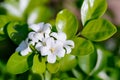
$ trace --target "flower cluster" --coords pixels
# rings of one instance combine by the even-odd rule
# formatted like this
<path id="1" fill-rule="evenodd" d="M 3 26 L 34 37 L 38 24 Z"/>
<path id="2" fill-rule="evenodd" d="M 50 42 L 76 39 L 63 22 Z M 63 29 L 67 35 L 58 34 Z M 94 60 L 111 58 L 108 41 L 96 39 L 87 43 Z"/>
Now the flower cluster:
<path id="1" fill-rule="evenodd" d="M 65 54 L 69 54 L 70 53 L 72 48 L 74 48 L 74 42 L 71 40 L 67 40 L 66 34 L 63 32 L 52 32 L 51 29 L 51 25 L 47 23 L 45 24 L 42 22 L 43 23 L 33 24 L 28 27 L 32 29 L 32 32 L 29 33 L 27 38 L 25 39 L 27 40 L 22 41 L 18 47 L 17 47 L 16 51 L 19 52 L 20 52 L 21 55 L 24 56 L 30 53 L 31 51 L 32 53 L 32 51 L 30 47 L 31 43 L 35 48 L 38 52 L 39 52 L 41 56 L 47 56 L 47 61 L 50 63 L 55 63 L 58 56 L 58 58 L 60 58 L 64 57 Z"/>

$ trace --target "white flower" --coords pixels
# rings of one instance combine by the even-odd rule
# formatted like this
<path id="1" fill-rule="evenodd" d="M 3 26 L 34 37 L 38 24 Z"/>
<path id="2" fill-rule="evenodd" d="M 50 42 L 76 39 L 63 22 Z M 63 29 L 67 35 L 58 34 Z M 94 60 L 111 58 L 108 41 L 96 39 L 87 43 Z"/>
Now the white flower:
<path id="1" fill-rule="evenodd" d="M 44 24 L 42 21 L 41 23 L 35 24 L 30 25 L 29 28 L 30 28 L 38 34 L 35 34 L 42 37 L 38 38 L 38 39 L 42 40 L 40 39 L 43 38 L 43 35 L 45 37 L 49 37 L 49 33 L 51 32 L 51 25 L 48 23 Z"/>
<path id="2" fill-rule="evenodd" d="M 26 40 L 21 42 L 20 44 L 16 49 L 17 52 L 20 52 L 21 55 L 24 56 L 31 52 L 32 52 L 32 51 L 29 46 L 28 40 L 26 38 Z"/>
<path id="3" fill-rule="evenodd" d="M 49 35 L 57 39 L 58 40 L 59 40 L 63 43 L 63 47 L 66 49 L 66 53 L 69 54 L 71 52 L 71 48 L 74 48 L 74 42 L 71 40 L 66 40 L 67 38 L 65 33 L 61 32 L 57 33 L 53 32 Z"/>
<path id="4" fill-rule="evenodd" d="M 63 44 L 59 41 L 55 40 L 52 38 L 47 38 L 44 43 L 44 44 L 45 45 L 40 47 L 41 54 L 42 56 L 46 56 L 47 54 L 47 61 L 50 63 L 55 63 L 58 56 L 60 58 L 63 57 L 64 57 L 65 53 L 65 51 L 63 47 Z"/>

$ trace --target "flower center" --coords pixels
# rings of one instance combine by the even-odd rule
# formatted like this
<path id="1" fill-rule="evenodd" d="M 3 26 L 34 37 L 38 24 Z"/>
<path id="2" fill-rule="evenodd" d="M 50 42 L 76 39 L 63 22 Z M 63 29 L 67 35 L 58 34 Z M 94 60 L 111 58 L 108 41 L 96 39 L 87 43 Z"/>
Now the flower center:
<path id="1" fill-rule="evenodd" d="M 56 49 L 52 48 L 49 50 L 53 53 L 55 50 Z"/>

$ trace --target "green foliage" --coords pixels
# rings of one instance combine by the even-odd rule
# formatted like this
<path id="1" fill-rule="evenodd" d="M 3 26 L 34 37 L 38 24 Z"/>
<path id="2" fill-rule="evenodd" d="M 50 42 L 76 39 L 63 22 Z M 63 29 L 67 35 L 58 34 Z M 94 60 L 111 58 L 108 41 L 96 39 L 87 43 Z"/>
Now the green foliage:
<path id="1" fill-rule="evenodd" d="M 83 38 L 77 37 L 78 38 L 74 38 L 75 46 L 75 48 L 73 49 L 71 53 L 74 55 L 79 56 L 81 56 L 93 53 L 94 51 L 94 47 L 91 41 L 87 40 Z M 82 47 L 81 48 L 81 46 L 82 46 Z"/>
<path id="2" fill-rule="evenodd" d="M 105 12 L 107 8 L 107 4 L 106 0 L 84 0 L 84 1 L 81 8 L 81 19 L 84 26 L 89 20 L 98 18 L 102 16 Z"/>
<path id="3" fill-rule="evenodd" d="M 94 20 L 93 20 L 89 22 L 88 23 L 82 31 L 81 34 L 83 36 L 90 40 L 98 42 L 98 41 L 102 41 L 107 39 L 114 35 L 115 34 L 117 30 L 115 26 L 111 23 L 108 21 L 104 19 L 96 19 Z"/>
<path id="4" fill-rule="evenodd" d="M 10 22 L 7 28 L 7 32 L 10 38 L 15 44 L 19 45 L 21 42 L 21 41 L 25 40 L 28 34 L 28 25 L 24 23 L 18 22 Z"/>
<path id="5" fill-rule="evenodd" d="M 37 74 L 41 74 L 45 72 L 46 68 L 46 65 L 44 60 L 42 58 L 42 61 L 40 61 L 40 56 L 38 55 L 34 55 L 33 63 L 32 68 L 32 72 Z M 31 58 L 31 60 L 32 60 L 32 59 Z"/>
<path id="6" fill-rule="evenodd" d="M 65 9 L 61 11 L 57 14 L 56 21 L 56 27 L 58 31 L 62 31 L 66 33 L 67 35 L 68 40 L 69 39 L 75 36 L 76 33 L 78 28 L 78 23 L 76 17 L 69 11 Z"/>
<path id="7" fill-rule="evenodd" d="M 8 17 L 4 15 L 0 15 L 0 41 L 1 41 L 7 38 L 7 37 L 4 30 L 5 30 L 5 27 L 9 21 Z"/>
<path id="8" fill-rule="evenodd" d="M 13 74 L 18 74 L 23 73 L 28 70 L 29 70 L 29 69 L 32 65 L 33 62 L 32 61 L 33 55 L 29 54 L 31 55 L 23 56 L 19 55 L 18 51 L 17 53 L 16 51 L 15 53 L 13 53 L 11 57 L 9 59 L 7 63 L 7 66 L 6 67 L 8 72 L 12 73 Z"/>

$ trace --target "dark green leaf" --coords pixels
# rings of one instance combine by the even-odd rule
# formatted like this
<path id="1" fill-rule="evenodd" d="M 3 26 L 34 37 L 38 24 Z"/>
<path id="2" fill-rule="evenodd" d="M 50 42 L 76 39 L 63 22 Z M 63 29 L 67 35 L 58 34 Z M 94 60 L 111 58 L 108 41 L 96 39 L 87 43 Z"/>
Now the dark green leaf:
<path id="1" fill-rule="evenodd" d="M 72 54 L 77 56 L 81 56 L 93 53 L 94 51 L 94 47 L 91 41 L 87 40 L 83 38 L 77 37 L 78 38 L 74 38 L 73 40 L 75 44 L 75 48 L 72 50 Z"/>
<path id="2" fill-rule="evenodd" d="M 66 33 L 67 35 L 67 37 L 68 39 L 74 37 L 77 31 L 78 27 L 78 22 L 76 18 L 72 13 L 65 9 L 61 11 L 57 14 L 56 22 L 56 26 L 58 31 L 62 31 Z"/>
<path id="3" fill-rule="evenodd" d="M 19 55 L 19 54 L 20 53 L 17 52 L 13 53 L 13 54 L 9 59 L 7 63 L 7 71 L 13 74 L 18 74 L 23 73 L 28 70 L 29 70 L 29 69 L 32 65 L 32 63 L 33 55 L 29 54 L 31 55 L 23 56 Z"/>
<path id="4" fill-rule="evenodd" d="M 7 30 L 8 34 L 10 38 L 14 43 L 19 44 L 20 44 L 20 42 L 27 38 L 28 32 L 28 25 L 24 23 L 18 22 L 12 22 L 8 25 Z"/>
<path id="5" fill-rule="evenodd" d="M 90 40 L 95 41 L 98 42 L 96 41 L 101 41 L 105 40 L 109 38 L 115 34 L 117 30 L 115 26 L 113 24 L 106 20 L 102 19 L 95 19 L 97 20 L 93 20 L 89 22 L 83 30 L 82 29 L 81 35 L 89 39 Z"/>
<path id="6" fill-rule="evenodd" d="M 85 25 L 88 20 L 95 19 L 101 17 L 105 12 L 107 8 L 107 4 L 106 0 L 84 0 L 84 1 L 81 8 L 81 16 L 83 25 Z"/>
<path id="7" fill-rule="evenodd" d="M 96 65 L 97 55 L 96 53 L 94 53 L 84 56 L 79 56 L 78 63 L 83 72 L 84 72 L 89 75 L 95 66 Z"/>

